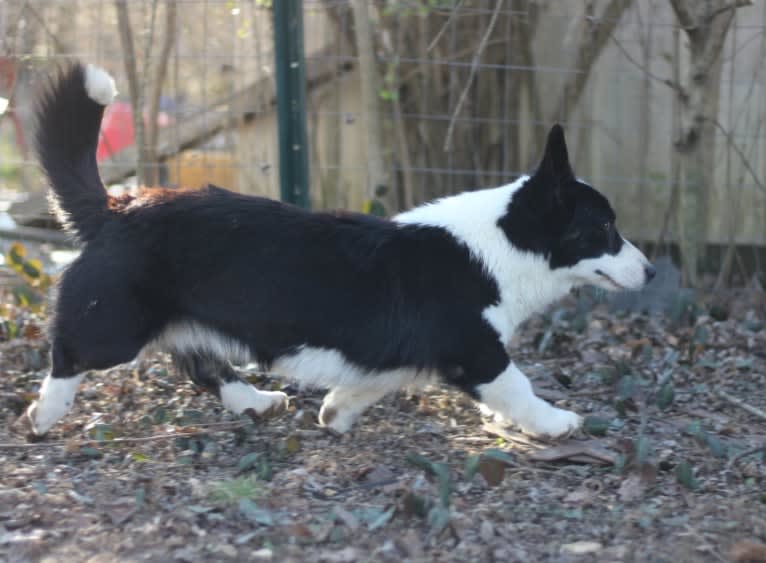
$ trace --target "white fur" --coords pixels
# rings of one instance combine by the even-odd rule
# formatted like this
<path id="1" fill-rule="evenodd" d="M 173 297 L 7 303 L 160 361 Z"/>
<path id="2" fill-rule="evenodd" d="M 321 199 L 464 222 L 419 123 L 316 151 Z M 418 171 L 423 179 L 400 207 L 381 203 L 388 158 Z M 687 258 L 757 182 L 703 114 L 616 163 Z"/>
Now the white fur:
<path id="1" fill-rule="evenodd" d="M 583 260 L 571 268 L 573 275 L 581 279 L 581 283 L 590 283 L 608 290 L 640 289 L 646 282 L 646 275 L 645 270 L 649 263 L 645 256 L 631 243 L 623 238 L 623 244 L 619 253 L 613 256 L 607 254 L 597 258 Z M 593 272 L 600 271 L 609 276 L 608 279 Z"/>
<path id="2" fill-rule="evenodd" d="M 349 387 L 337 387 L 331 390 L 324 398 L 319 415 L 320 424 L 338 433 L 345 433 L 350 429 L 360 414 L 370 406 L 389 393 L 399 389 L 399 385 L 381 385 L 377 383 L 370 382 L 366 385 L 362 384 Z"/>
<path id="3" fill-rule="evenodd" d="M 534 395 L 532 386 L 528 379 L 512 362 L 502 374 L 490 383 L 479 385 L 477 389 L 482 405 L 491 412 L 501 421 L 507 420 L 516 424 L 524 431 L 533 435 L 556 437 L 569 434 L 579 428 L 582 422 L 582 418 L 572 412 L 557 408 Z"/>
<path id="4" fill-rule="evenodd" d="M 288 378 L 306 387 L 333 388 L 338 387 L 353 387 L 370 383 L 377 385 L 382 385 L 391 390 L 413 383 L 415 379 L 427 378 L 433 374 L 418 372 L 413 369 L 400 369 L 375 372 L 370 372 L 352 363 L 338 350 L 313 347 L 302 346 L 296 353 L 279 358 L 274 362 L 273 369 Z"/>
<path id="5" fill-rule="evenodd" d="M 276 359 L 272 370 L 304 387 L 332 389 L 323 401 L 323 411 L 332 408 L 335 412 L 334 419 L 326 426 L 340 433 L 347 431 L 359 415 L 370 405 L 387 394 L 408 385 L 416 384 L 421 385 L 433 379 L 435 374 L 422 372 L 412 369 L 401 369 L 371 372 L 351 363 L 339 350 L 302 346 L 296 352 Z M 172 324 L 159 335 L 153 345 L 158 348 L 190 353 L 204 351 L 225 360 L 245 362 L 253 358 L 248 346 L 196 322 L 186 321 Z M 223 405 L 232 412 L 240 413 L 251 407 L 259 414 L 280 403 L 286 402 L 287 397 L 284 393 L 263 391 L 243 382 L 232 382 L 221 386 L 220 393 Z"/>
<path id="6" fill-rule="evenodd" d="M 39 398 L 28 408 L 27 412 L 34 433 L 38 435 L 44 434 L 61 418 L 71 409 L 77 389 L 83 378 L 83 374 L 67 378 L 55 378 L 50 375 L 46 376 L 39 391 Z"/>
<path id="7" fill-rule="evenodd" d="M 435 374 L 408 368 L 370 372 L 352 363 L 337 350 L 319 348 L 304 346 L 295 354 L 280 358 L 273 365 L 274 370 L 291 380 L 308 387 L 331 388 L 330 392 L 325 396 L 319 418 L 321 424 L 339 433 L 347 432 L 359 415 L 369 406 L 386 395 L 408 385 L 423 385 L 434 379 Z"/>
<path id="8" fill-rule="evenodd" d="M 551 269 L 545 257 L 513 247 L 497 222 L 505 213 L 513 195 L 528 179 L 523 177 L 513 183 L 499 188 L 464 193 L 413 209 L 394 218 L 396 222 L 442 227 L 457 238 L 498 285 L 501 300 L 485 308 L 482 315 L 495 330 L 500 341 L 507 346 L 516 327 L 532 314 L 568 292 L 575 285 L 591 283 L 610 289 L 640 287 L 645 281 L 646 258 L 626 240 L 619 254 L 581 261 L 572 268 Z M 338 432 L 346 432 L 362 411 L 388 393 L 405 386 L 431 380 L 436 374 L 408 368 L 370 372 L 351 362 L 338 350 L 303 346 L 291 354 L 275 359 L 274 370 L 302 385 L 330 389 L 323 402 L 319 421 Z M 535 396 L 528 380 L 512 362 L 492 383 L 478 386 L 480 401 L 499 418 L 513 421 L 526 431 L 537 435 L 558 436 L 570 433 L 580 425 L 581 419 L 576 414 L 556 408 Z M 163 349 L 189 353 L 204 351 L 225 360 L 247 362 L 254 356 L 247 345 L 197 322 L 183 321 L 171 324 L 155 340 L 154 345 Z M 29 411 L 36 433 L 42 434 L 70 409 L 81 376 L 63 380 L 46 378 L 39 399 Z M 285 393 L 261 391 L 244 382 L 229 382 L 220 387 L 222 402 L 227 409 L 239 413 L 251 408 L 259 414 L 287 400 Z M 87 94 L 100 103 L 108 103 L 114 95 L 114 83 L 107 73 L 88 66 L 86 77 Z M 609 277 L 597 274 L 598 269 Z"/>
<path id="9" fill-rule="evenodd" d="M 442 199 L 401 214 L 393 219 L 401 223 L 442 227 L 464 244 L 498 285 L 501 301 L 487 307 L 481 314 L 495 330 L 501 343 L 507 347 L 516 327 L 531 315 L 567 293 L 575 285 L 592 284 L 609 289 L 639 289 L 646 281 L 645 269 L 650 263 L 633 245 L 625 241 L 620 252 L 614 256 L 606 254 L 598 258 L 583 260 L 572 267 L 551 269 L 545 257 L 515 248 L 498 225 L 498 220 L 505 214 L 514 194 L 529 178 L 525 175 L 513 183 L 499 188 L 469 192 Z M 581 418 L 574 413 L 556 408 L 534 395 L 531 384 L 520 370 L 512 362 L 493 382 L 477 387 L 482 403 L 499 418 L 511 420 L 528 433 L 555 437 L 568 434 L 580 426 Z"/>
<path id="10" fill-rule="evenodd" d="M 396 216 L 395 221 L 408 224 L 419 224 L 444 228 L 465 245 L 490 276 L 496 280 L 500 291 L 501 302 L 487 308 L 483 313 L 485 319 L 493 326 L 502 342 L 506 346 L 518 324 L 550 303 L 566 294 L 574 286 L 567 270 L 551 270 L 545 258 L 536 254 L 520 250 L 512 245 L 497 223 L 506 212 L 514 192 L 526 182 L 529 177 L 523 176 L 511 184 L 497 188 L 464 193 L 439 200 Z"/>
<path id="11" fill-rule="evenodd" d="M 464 244 L 483 267 L 496 281 L 502 301 L 485 309 L 483 316 L 495 329 L 503 343 L 507 344 L 516 327 L 527 318 L 568 293 L 571 288 L 578 285 L 591 284 L 610 289 L 638 289 L 646 282 L 644 268 L 650 264 L 646 257 L 626 240 L 620 252 L 614 256 L 606 254 L 598 258 L 583 260 L 571 268 L 551 269 L 543 256 L 515 248 L 498 225 L 498 220 L 505 215 L 514 194 L 530 177 L 522 176 L 511 184 L 497 188 L 467 192 L 435 201 L 398 215 L 393 220 L 403 223 L 442 227 Z M 603 271 L 620 285 L 616 286 L 595 271 Z"/>
<path id="12" fill-rule="evenodd" d="M 87 94 L 91 99 L 104 106 L 109 105 L 114 99 L 117 94 L 115 83 L 112 77 L 104 70 L 89 63 L 85 69 L 85 86 Z"/>
<path id="13" fill-rule="evenodd" d="M 248 346 L 213 329 L 193 321 L 183 321 L 170 324 L 155 340 L 154 345 L 162 350 L 185 352 L 206 352 L 222 359 L 245 363 L 251 360 L 252 356 Z"/>
<path id="14" fill-rule="evenodd" d="M 237 414 L 241 414 L 248 409 L 253 409 L 257 414 L 261 414 L 266 411 L 274 407 L 280 407 L 286 404 L 288 399 L 286 394 L 282 392 L 266 391 L 262 391 L 247 383 L 238 381 L 224 383 L 220 388 L 220 394 L 222 403 L 225 408 Z"/>

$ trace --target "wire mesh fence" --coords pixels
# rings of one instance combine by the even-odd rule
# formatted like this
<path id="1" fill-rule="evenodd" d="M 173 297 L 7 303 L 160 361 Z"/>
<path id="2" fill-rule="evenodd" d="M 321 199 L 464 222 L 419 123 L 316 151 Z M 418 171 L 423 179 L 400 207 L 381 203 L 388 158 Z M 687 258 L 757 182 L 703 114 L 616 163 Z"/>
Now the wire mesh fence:
<path id="1" fill-rule="evenodd" d="M 451 193 L 506 183 L 536 166 L 546 129 L 556 121 L 564 123 L 576 172 L 607 194 L 616 206 L 624 232 L 659 249 L 713 245 L 698 258 L 720 277 L 746 282 L 753 271 L 763 271 L 761 249 L 766 241 L 766 133 L 762 127 L 766 112 L 766 9 L 762 3 L 739 7 L 722 1 L 608 0 L 581 3 L 544 0 L 381 0 L 360 3 L 370 20 L 369 42 L 374 59 L 374 101 L 365 95 L 365 73 L 353 2 L 346 0 L 306 0 L 303 5 L 312 206 L 363 209 L 378 185 L 384 184 L 396 209 Z M 107 184 L 127 187 L 137 178 L 165 185 L 195 187 L 208 181 L 247 193 L 279 197 L 271 2 L 260 0 L 14 0 L 0 3 L 0 26 L 4 31 L 0 64 L 0 96 L 9 103 L 0 123 L 0 201 L 14 201 L 14 219 L 39 223 L 44 216 L 44 187 L 30 151 L 32 101 L 36 90 L 59 62 L 75 58 L 105 66 L 116 78 L 121 95 L 106 115 L 98 159 Z M 369 145 L 370 107 L 380 121 L 380 139 Z M 381 161 L 383 172 L 372 178 L 373 162 Z M 132 116 L 139 106 L 145 132 Z"/>

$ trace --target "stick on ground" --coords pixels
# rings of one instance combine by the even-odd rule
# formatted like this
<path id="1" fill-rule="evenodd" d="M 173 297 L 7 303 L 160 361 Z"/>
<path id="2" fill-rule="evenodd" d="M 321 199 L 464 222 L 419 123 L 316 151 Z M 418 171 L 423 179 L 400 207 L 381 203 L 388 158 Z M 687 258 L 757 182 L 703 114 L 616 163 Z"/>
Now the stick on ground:
<path id="1" fill-rule="evenodd" d="M 740 399 L 722 390 L 716 390 L 716 394 L 723 399 L 743 409 L 752 414 L 761 418 L 766 419 L 766 412 L 758 408 L 753 406 L 746 403 Z"/>

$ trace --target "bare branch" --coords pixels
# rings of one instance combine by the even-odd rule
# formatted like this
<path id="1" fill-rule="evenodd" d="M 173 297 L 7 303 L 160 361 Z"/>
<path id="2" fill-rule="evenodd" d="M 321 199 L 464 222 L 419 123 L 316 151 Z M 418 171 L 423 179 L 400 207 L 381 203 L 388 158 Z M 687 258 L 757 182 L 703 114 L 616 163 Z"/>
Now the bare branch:
<path id="1" fill-rule="evenodd" d="M 32 4 L 28 3 L 23 7 L 38 21 L 45 33 L 54 43 L 56 51 L 60 53 L 66 51 L 65 47 L 57 35 L 51 31 L 42 15 L 36 10 Z M 21 13 L 23 15 L 23 9 Z"/>
<path id="2" fill-rule="evenodd" d="M 469 90 L 472 83 L 488 40 L 494 28 L 501 8 L 503 4 L 502 2 L 497 2 L 488 26 L 480 42 L 473 59 L 468 80 L 459 98 L 448 127 L 443 149 L 448 152 L 451 148 L 451 141 L 457 116 L 460 112 Z"/>
<path id="3" fill-rule="evenodd" d="M 743 458 L 766 451 L 766 443 L 759 446 L 746 450 L 738 454 L 732 458 L 730 460 L 727 464 L 728 469 L 732 467 Z"/>
<path id="4" fill-rule="evenodd" d="M 565 121 L 569 112 L 577 103 L 587 83 L 591 70 L 617 26 L 624 13 L 631 4 L 633 0 L 611 0 L 599 18 L 588 18 L 591 22 L 590 28 L 586 29 L 581 40 L 575 64 L 576 74 L 571 75 L 564 87 L 558 107 L 561 111 L 560 120 Z M 590 37 L 584 36 L 590 32 Z"/>
<path id="5" fill-rule="evenodd" d="M 766 419 L 766 412 L 745 402 L 738 398 L 718 388 L 715 392 L 718 396 L 734 405 L 739 407 L 748 412 L 763 419 Z"/>
<path id="6" fill-rule="evenodd" d="M 674 90 L 684 95 L 682 87 L 670 79 L 661 77 L 655 74 L 647 67 L 636 60 L 632 56 L 624 47 L 617 38 L 612 35 L 611 39 L 619 49 L 627 60 L 643 72 L 650 78 L 665 85 Z"/>
<path id="7" fill-rule="evenodd" d="M 708 121 L 714 125 L 717 129 L 723 133 L 727 140 L 727 142 L 734 150 L 737 154 L 745 167 L 750 174 L 759 189 L 765 193 L 766 193 L 766 186 L 757 175 L 752 166 L 749 160 L 742 150 L 734 141 L 731 135 L 720 123 L 717 119 L 713 118 L 714 119 L 707 118 Z"/>
<path id="8" fill-rule="evenodd" d="M 446 31 L 461 7 L 464 1 L 465 0 L 459 0 L 455 5 L 452 10 L 447 20 L 431 42 L 429 44 L 425 52 L 430 52 L 435 46 L 445 31 Z"/>
<path id="9" fill-rule="evenodd" d="M 687 0 L 670 0 L 671 5 L 682 28 L 690 35 L 696 35 L 696 31 L 698 30 L 698 23 L 692 12 Z"/>
<path id="10" fill-rule="evenodd" d="M 713 21 L 717 16 L 725 12 L 730 11 L 732 12 L 738 8 L 751 6 L 753 5 L 751 0 L 737 0 L 733 2 L 717 9 L 708 15 L 706 19 L 708 24 Z"/>
<path id="11" fill-rule="evenodd" d="M 730 27 L 735 15 L 735 8 L 731 7 L 725 14 L 724 18 L 717 19 L 710 24 L 710 35 L 706 43 L 703 57 L 699 61 L 698 69 L 706 73 L 717 60 L 721 53 Z"/>
<path id="12" fill-rule="evenodd" d="M 340 38 L 345 40 L 351 52 L 351 56 L 356 56 L 356 44 L 353 26 L 348 25 L 348 21 L 345 13 L 350 7 L 344 3 L 339 3 L 335 0 L 321 0 L 324 7 L 324 12 L 334 25 Z M 255 0 L 250 1 L 255 2 Z"/>

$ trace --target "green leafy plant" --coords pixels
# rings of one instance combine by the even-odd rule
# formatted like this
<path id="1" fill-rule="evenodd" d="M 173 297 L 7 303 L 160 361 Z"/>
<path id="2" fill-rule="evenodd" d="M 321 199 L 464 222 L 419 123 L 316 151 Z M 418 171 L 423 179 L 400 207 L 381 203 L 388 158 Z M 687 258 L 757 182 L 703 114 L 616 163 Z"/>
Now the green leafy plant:
<path id="1" fill-rule="evenodd" d="M 224 504 L 229 504 L 238 503 L 243 499 L 255 499 L 262 495 L 262 487 L 256 475 L 247 475 L 236 478 L 217 482 L 210 485 L 209 492 L 209 496 L 212 501 Z"/>

